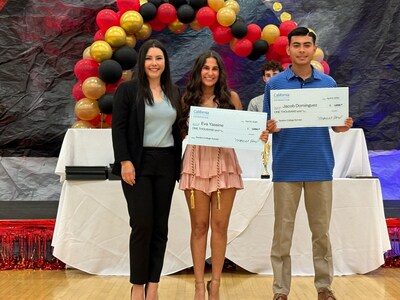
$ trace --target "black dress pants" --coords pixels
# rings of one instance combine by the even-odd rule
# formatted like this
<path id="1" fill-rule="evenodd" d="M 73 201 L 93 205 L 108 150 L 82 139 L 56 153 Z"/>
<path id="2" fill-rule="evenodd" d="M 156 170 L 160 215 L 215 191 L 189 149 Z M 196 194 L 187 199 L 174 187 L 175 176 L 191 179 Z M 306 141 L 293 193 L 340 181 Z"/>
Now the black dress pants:
<path id="1" fill-rule="evenodd" d="M 144 148 L 140 176 L 136 178 L 136 183 L 131 186 L 122 181 L 122 187 L 127 203 L 130 220 L 131 231 L 129 248 L 130 260 L 130 282 L 133 284 L 145 284 L 149 282 L 159 282 L 163 264 L 166 247 L 168 231 L 168 221 L 170 210 L 172 197 L 175 185 L 175 168 L 173 147 L 166 148 Z"/>

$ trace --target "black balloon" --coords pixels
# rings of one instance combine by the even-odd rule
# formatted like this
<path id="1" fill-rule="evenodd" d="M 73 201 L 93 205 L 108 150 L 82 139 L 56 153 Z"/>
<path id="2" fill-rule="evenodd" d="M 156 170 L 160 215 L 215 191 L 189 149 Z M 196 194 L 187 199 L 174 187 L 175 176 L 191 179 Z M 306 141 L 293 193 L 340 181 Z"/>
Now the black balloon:
<path id="1" fill-rule="evenodd" d="M 269 47 L 268 43 L 264 40 L 261 39 L 257 40 L 253 43 L 253 51 L 261 55 L 266 54 L 269 48 Z"/>
<path id="2" fill-rule="evenodd" d="M 191 23 L 195 18 L 196 17 L 196 13 L 194 9 L 189 5 L 187 4 L 183 4 L 185 5 L 180 6 L 177 11 L 177 16 L 179 21 L 185 24 Z"/>
<path id="3" fill-rule="evenodd" d="M 112 59 L 107 59 L 109 60 L 105 60 L 100 64 L 98 72 L 99 74 L 99 78 L 106 83 L 115 83 L 121 78 L 122 74 L 122 68 L 120 64 L 116 61 Z"/>
<path id="4" fill-rule="evenodd" d="M 242 21 L 237 19 L 231 26 L 231 32 L 233 37 L 240 39 L 246 36 L 248 32 L 248 29 L 246 23 Z"/>
<path id="5" fill-rule="evenodd" d="M 261 55 L 256 53 L 253 51 L 246 57 L 249 59 L 253 61 L 254 61 L 261 57 Z"/>
<path id="6" fill-rule="evenodd" d="M 145 22 L 153 20 L 156 17 L 157 13 L 157 8 L 153 3 L 147 2 L 140 6 L 139 12 Z"/>
<path id="7" fill-rule="evenodd" d="M 152 3 L 153 4 L 157 7 L 159 7 L 161 4 L 166 3 L 168 2 L 165 0 L 148 0 L 148 3 Z"/>
<path id="8" fill-rule="evenodd" d="M 258 40 L 253 43 L 253 47 L 252 52 L 246 57 L 249 59 L 254 61 L 261 57 L 262 55 L 266 54 L 269 48 L 269 46 L 267 42 L 263 40 L 259 39 L 261 40 Z"/>
<path id="9" fill-rule="evenodd" d="M 108 114 L 112 114 L 113 106 L 113 94 L 111 93 L 106 93 L 98 99 L 98 105 L 101 113 Z"/>
<path id="10" fill-rule="evenodd" d="M 112 58 L 117 62 L 118 62 L 122 69 L 123 70 L 129 70 L 133 68 L 136 65 L 137 61 L 137 54 L 136 50 L 128 46 L 123 46 L 118 49 L 113 53 L 113 57 Z"/>
<path id="11" fill-rule="evenodd" d="M 169 3 L 175 7 L 175 8 L 179 8 L 182 5 L 187 4 L 187 0 L 169 0 Z"/>
<path id="12" fill-rule="evenodd" d="M 203 7 L 207 5 L 207 0 L 189 0 L 189 4 L 191 5 L 194 10 L 198 10 Z"/>

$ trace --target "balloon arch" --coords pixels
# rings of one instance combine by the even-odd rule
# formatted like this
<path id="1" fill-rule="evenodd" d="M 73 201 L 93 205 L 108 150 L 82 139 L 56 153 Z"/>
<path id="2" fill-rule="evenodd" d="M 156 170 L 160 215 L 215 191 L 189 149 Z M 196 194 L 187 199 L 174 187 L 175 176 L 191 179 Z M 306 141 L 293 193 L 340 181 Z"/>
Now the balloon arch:
<path id="1" fill-rule="evenodd" d="M 240 7 L 236 0 L 116 0 L 118 11 L 110 9 L 102 9 L 96 16 L 96 23 L 99 28 L 94 37 L 94 42 L 84 50 L 82 59 L 77 62 L 74 67 L 74 72 L 78 80 L 71 91 L 76 102 L 74 111 L 77 119 L 71 128 L 106 128 L 111 126 L 113 94 L 121 81 L 132 79 L 132 69 L 136 65 L 137 55 L 135 48 L 137 41 L 149 38 L 153 30 L 160 31 L 167 27 L 172 32 L 176 34 L 183 34 L 189 27 L 194 30 L 201 30 L 206 27 L 211 31 L 214 42 L 218 44 L 229 44 L 231 49 L 237 56 L 255 60 L 265 55 L 266 59 L 279 61 L 285 69 L 290 63 L 290 57 L 285 53 L 288 42 L 287 34 L 297 26 L 288 13 L 282 13 L 279 27 L 273 24 L 268 24 L 262 28 L 256 24 L 247 24 L 239 15 Z M 318 47 L 311 64 L 320 71 L 329 74 L 329 66 L 325 60 L 323 50 Z M 275 2 L 272 7 L 277 12 L 281 11 L 282 6 L 279 2 Z"/>

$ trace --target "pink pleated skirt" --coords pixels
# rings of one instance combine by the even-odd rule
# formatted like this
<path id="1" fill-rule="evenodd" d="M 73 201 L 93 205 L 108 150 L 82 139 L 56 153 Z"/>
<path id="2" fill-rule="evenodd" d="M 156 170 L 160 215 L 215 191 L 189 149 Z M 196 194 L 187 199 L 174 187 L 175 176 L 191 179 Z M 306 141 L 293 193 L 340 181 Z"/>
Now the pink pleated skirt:
<path id="1" fill-rule="evenodd" d="M 231 148 L 213 147 L 193 145 L 187 145 L 184 156 L 179 186 L 180 190 L 193 189 L 202 191 L 208 195 L 220 189 L 226 189 L 230 188 L 243 189 L 243 183 L 241 175 L 242 171 L 239 164 L 235 151 Z"/>

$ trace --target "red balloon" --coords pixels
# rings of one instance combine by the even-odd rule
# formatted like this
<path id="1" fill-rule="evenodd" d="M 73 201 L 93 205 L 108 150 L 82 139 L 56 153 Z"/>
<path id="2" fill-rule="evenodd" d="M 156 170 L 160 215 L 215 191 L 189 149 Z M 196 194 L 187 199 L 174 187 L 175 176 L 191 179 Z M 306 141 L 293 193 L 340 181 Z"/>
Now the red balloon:
<path id="1" fill-rule="evenodd" d="M 287 20 L 283 22 L 282 22 L 279 27 L 281 37 L 282 36 L 287 36 L 293 29 L 297 28 L 297 24 L 293 21 L 291 20 Z"/>
<path id="2" fill-rule="evenodd" d="M 283 69 L 286 70 L 290 65 L 290 63 L 286 63 L 282 64 Z"/>
<path id="3" fill-rule="evenodd" d="M 268 61 L 272 61 L 272 60 L 276 61 L 280 61 L 280 56 L 275 50 L 275 46 L 276 45 L 273 44 L 269 45 L 269 48 L 266 54 L 266 57 Z"/>
<path id="4" fill-rule="evenodd" d="M 166 24 L 169 24 L 173 22 L 177 19 L 177 12 L 175 7 L 171 4 L 167 3 L 162 3 L 158 8 L 156 18 L 158 19 L 162 22 Z"/>
<path id="5" fill-rule="evenodd" d="M 256 24 L 250 24 L 246 27 L 248 28 L 248 32 L 246 36 L 244 37 L 254 43 L 257 40 L 261 38 L 261 35 L 262 31 L 260 27 Z"/>
<path id="6" fill-rule="evenodd" d="M 290 56 L 286 54 L 284 55 L 279 58 L 279 60 L 281 64 L 290 63 L 292 62 Z"/>
<path id="7" fill-rule="evenodd" d="M 74 67 L 74 72 L 77 78 L 82 82 L 89 77 L 97 77 L 98 75 L 99 64 L 95 61 L 91 59 L 85 58 L 87 59 L 82 59 L 77 62 Z"/>
<path id="8" fill-rule="evenodd" d="M 216 16 L 216 12 L 209 7 L 207 6 L 206 6 L 199 9 L 196 14 L 196 19 L 199 24 L 204 27 L 207 26 L 211 26 L 216 23 L 217 19 Z"/>
<path id="9" fill-rule="evenodd" d="M 167 25 L 159 20 L 160 19 L 155 18 L 154 19 L 148 22 L 151 26 L 153 30 L 158 31 L 159 31 L 163 30 L 166 26 Z"/>
<path id="10" fill-rule="evenodd" d="M 244 57 L 248 56 L 252 51 L 253 47 L 253 45 L 251 41 L 245 38 L 239 40 L 234 44 L 233 48 L 233 52 L 239 56 Z"/>
<path id="11" fill-rule="evenodd" d="M 82 83 L 80 82 L 76 82 L 72 89 L 72 94 L 75 100 L 78 101 L 83 98 L 85 98 L 85 96 L 82 90 Z"/>
<path id="12" fill-rule="evenodd" d="M 116 12 L 110 9 L 104 9 L 100 11 L 99 11 L 96 17 L 96 22 L 100 29 L 101 29 L 105 32 L 109 28 L 113 26 L 119 26 L 119 18 Z"/>
<path id="13" fill-rule="evenodd" d="M 285 55 L 287 54 L 286 49 L 289 43 L 288 41 L 288 37 L 286 36 L 280 36 L 276 38 L 274 42 L 274 48 L 277 53 L 277 54 L 281 55 Z"/>
<path id="14" fill-rule="evenodd" d="M 101 116 L 99 113 L 96 117 L 91 120 L 87 120 L 87 122 L 88 122 L 94 126 L 96 127 L 101 121 Z M 78 119 L 79 121 L 79 118 Z"/>
<path id="15" fill-rule="evenodd" d="M 104 120 L 104 122 L 110 125 L 112 125 L 112 114 L 107 114 Z"/>
<path id="16" fill-rule="evenodd" d="M 330 72 L 330 67 L 328 63 L 325 61 L 323 60 L 319 63 L 321 63 L 324 69 L 324 73 L 328 75 Z"/>
<path id="17" fill-rule="evenodd" d="M 221 25 L 217 25 L 212 31 L 213 38 L 216 43 L 219 44 L 224 44 L 228 43 L 232 40 L 233 36 L 232 37 L 231 29 L 228 27 L 223 26 Z"/>
<path id="18" fill-rule="evenodd" d="M 118 86 L 121 82 L 125 81 L 122 77 L 120 80 L 115 83 L 111 84 L 107 84 L 106 87 L 106 93 L 114 93 L 116 90 Z"/>
<path id="19" fill-rule="evenodd" d="M 103 40 L 105 39 L 105 32 L 103 30 L 99 29 L 95 34 L 94 37 L 94 41 Z"/>
<path id="20" fill-rule="evenodd" d="M 125 12 L 129 10 L 139 11 L 140 7 L 140 1 L 138 0 L 116 0 L 116 3 L 118 8 L 121 12 Z"/>

